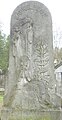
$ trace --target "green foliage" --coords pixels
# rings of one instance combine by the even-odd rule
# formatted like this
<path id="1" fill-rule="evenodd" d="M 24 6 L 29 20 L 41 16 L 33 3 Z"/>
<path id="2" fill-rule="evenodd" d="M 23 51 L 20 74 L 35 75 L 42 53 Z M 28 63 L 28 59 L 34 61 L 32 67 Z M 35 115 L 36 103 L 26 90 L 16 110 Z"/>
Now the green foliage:
<path id="1" fill-rule="evenodd" d="M 57 64 L 61 62 L 62 60 L 62 48 L 59 49 L 58 47 L 55 47 L 54 52 L 54 62 L 56 59 L 57 63 Z"/>
<path id="2" fill-rule="evenodd" d="M 3 101 L 3 95 L 0 95 L 0 103 L 4 102 Z"/>
<path id="3" fill-rule="evenodd" d="M 7 38 L 5 34 L 2 34 L 1 30 L 0 32 L 0 69 L 3 69 L 1 70 L 6 71 L 8 67 L 9 55 L 9 35 Z"/>

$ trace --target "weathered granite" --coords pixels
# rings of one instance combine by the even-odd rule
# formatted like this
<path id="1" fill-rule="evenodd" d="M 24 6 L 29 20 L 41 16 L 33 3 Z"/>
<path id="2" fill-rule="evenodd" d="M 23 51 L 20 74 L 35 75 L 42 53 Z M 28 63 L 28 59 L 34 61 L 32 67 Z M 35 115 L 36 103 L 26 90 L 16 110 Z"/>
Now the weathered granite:
<path id="1" fill-rule="evenodd" d="M 46 110 L 54 108 L 55 102 L 54 94 L 55 92 L 54 72 L 53 63 L 53 55 L 52 51 L 53 47 L 52 32 L 52 22 L 50 13 L 48 9 L 41 3 L 34 1 L 28 1 L 30 2 L 26 2 L 18 6 L 14 11 L 11 18 L 11 27 L 10 36 L 11 40 L 10 41 L 9 68 L 9 78 L 7 84 L 8 84 L 6 90 L 4 100 L 4 108 L 2 112 L 2 120 L 11 120 L 10 117 L 15 117 L 15 119 L 22 120 L 27 116 L 27 119 L 30 115 L 32 116 L 38 114 L 42 115 L 41 111 L 44 110 Z M 49 113 L 46 112 L 47 116 Z M 53 118 L 55 119 L 53 120 L 59 120 L 57 119 Z"/>

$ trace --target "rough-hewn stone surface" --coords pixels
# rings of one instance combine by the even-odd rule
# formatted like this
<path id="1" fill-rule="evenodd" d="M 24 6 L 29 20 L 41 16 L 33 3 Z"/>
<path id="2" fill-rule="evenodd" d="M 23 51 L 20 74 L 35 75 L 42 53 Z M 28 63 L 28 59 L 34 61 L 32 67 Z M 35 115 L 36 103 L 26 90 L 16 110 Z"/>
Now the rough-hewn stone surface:
<path id="1" fill-rule="evenodd" d="M 45 109 L 46 110 L 50 108 L 51 110 L 53 107 L 54 102 L 55 104 L 54 93 L 55 92 L 54 85 L 54 78 L 53 59 L 52 46 L 53 42 L 52 37 L 52 25 L 51 16 L 48 9 L 42 4 L 38 2 L 29 1 L 31 2 L 26 2 L 18 6 L 15 10 L 12 15 L 11 22 L 11 30 L 10 35 L 11 39 L 10 44 L 10 49 L 9 68 L 9 79 L 7 83 L 8 84 L 6 89 L 4 103 L 4 108 L 2 120 L 10 120 L 9 117 L 11 114 L 12 113 L 17 113 L 13 116 L 18 116 L 18 119 L 23 120 L 19 118 L 19 116 L 22 118 L 29 115 L 29 110 L 32 117 L 31 111 L 35 116 L 34 112 L 35 113 L 34 111 L 38 111 L 38 112 Z M 8 113 L 8 110 L 10 115 L 6 114 Z M 21 113 L 19 115 L 18 114 L 18 113 Z"/>

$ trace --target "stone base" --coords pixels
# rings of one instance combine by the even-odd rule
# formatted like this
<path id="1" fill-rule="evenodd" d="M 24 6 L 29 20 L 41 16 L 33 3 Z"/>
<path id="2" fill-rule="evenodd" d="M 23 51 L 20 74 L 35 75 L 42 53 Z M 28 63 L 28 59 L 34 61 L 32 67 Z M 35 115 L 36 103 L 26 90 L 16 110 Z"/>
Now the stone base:
<path id="1" fill-rule="evenodd" d="M 48 111 L 44 110 L 43 111 L 37 110 L 39 111 L 35 110 L 22 110 L 24 111 L 16 110 L 15 111 L 12 109 L 13 110 L 9 109 L 5 109 L 3 110 L 2 111 L 1 120 L 62 120 L 62 110 L 46 110 Z"/>

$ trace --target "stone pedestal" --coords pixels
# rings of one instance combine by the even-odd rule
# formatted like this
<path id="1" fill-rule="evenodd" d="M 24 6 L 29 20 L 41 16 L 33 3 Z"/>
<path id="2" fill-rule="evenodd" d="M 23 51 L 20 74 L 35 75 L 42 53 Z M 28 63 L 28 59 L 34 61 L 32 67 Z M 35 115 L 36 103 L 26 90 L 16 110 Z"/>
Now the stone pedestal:
<path id="1" fill-rule="evenodd" d="M 30 110 L 24 110 L 22 111 L 18 110 L 20 111 L 16 110 L 6 109 L 3 111 L 2 112 L 3 116 L 2 116 L 1 120 L 62 120 L 62 110 L 46 110 L 42 111 L 38 110 L 32 110 L 34 109 Z M 3 115 L 3 113 L 4 113 L 4 114 Z"/>

